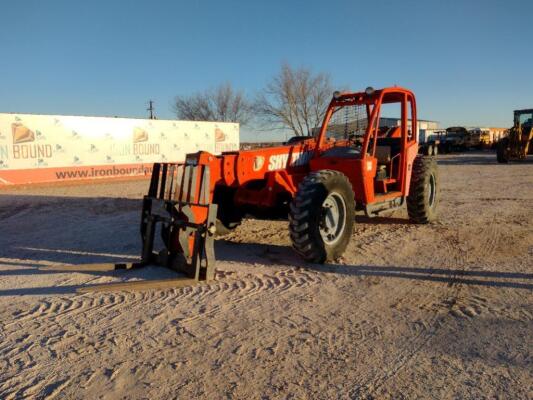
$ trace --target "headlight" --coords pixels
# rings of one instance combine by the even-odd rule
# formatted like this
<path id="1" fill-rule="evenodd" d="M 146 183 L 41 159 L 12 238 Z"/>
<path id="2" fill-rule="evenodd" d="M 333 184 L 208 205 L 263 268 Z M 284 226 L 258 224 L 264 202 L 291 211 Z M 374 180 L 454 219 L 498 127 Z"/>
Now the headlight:
<path id="1" fill-rule="evenodd" d="M 375 92 L 374 88 L 370 86 L 365 89 L 365 91 L 366 95 L 370 96 L 371 95 Z"/>

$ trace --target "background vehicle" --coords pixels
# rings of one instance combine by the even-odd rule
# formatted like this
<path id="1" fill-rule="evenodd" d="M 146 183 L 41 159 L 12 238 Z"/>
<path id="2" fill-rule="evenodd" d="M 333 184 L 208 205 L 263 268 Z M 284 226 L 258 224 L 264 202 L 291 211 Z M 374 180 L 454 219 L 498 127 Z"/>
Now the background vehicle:
<path id="1" fill-rule="evenodd" d="M 468 136 L 468 131 L 463 127 L 450 127 L 446 129 L 446 134 L 441 138 L 440 149 L 442 153 L 447 153 L 464 151 L 466 148 L 466 140 Z"/>
<path id="2" fill-rule="evenodd" d="M 510 130 L 508 136 L 499 141 L 497 149 L 497 161 L 500 163 L 506 163 L 512 160 L 520 160 L 525 159 L 527 155 L 533 153 L 533 109 L 526 109 L 522 110 L 514 110 L 514 122 L 513 126 Z"/>
<path id="3" fill-rule="evenodd" d="M 465 147 L 468 149 L 486 149 L 490 148 L 491 143 L 490 134 L 488 130 L 479 128 L 474 128 L 469 130 L 465 142 Z"/>
<path id="4" fill-rule="evenodd" d="M 419 154 L 430 156 L 434 156 L 438 155 L 440 146 L 442 145 L 442 138 L 445 136 L 446 132 L 445 130 L 438 130 L 440 131 L 435 131 L 423 142 L 419 144 Z"/>
<path id="5" fill-rule="evenodd" d="M 143 243 L 142 264 L 159 263 L 179 270 L 197 279 L 210 279 L 214 273 L 214 256 L 213 239 L 215 232 L 234 230 L 246 213 L 261 218 L 288 217 L 292 246 L 304 260 L 317 263 L 335 260 L 342 255 L 351 237 L 356 209 L 363 210 L 369 217 L 407 205 L 408 216 L 415 224 L 435 221 L 439 196 L 437 167 L 433 157 L 419 156 L 417 138 L 409 127 L 409 118 L 416 127 L 416 105 L 414 93 L 406 89 L 395 87 L 355 93 L 335 93 L 329 105 L 319 135 L 282 146 L 226 153 L 218 157 L 204 151 L 187 155 L 185 164 L 159 163 L 154 166 L 149 192 L 144 199 L 141 228 Z M 394 128 L 379 126 L 382 107 L 397 107 L 402 123 Z M 164 242 L 164 248 L 158 252 L 153 251 L 157 227 Z"/>

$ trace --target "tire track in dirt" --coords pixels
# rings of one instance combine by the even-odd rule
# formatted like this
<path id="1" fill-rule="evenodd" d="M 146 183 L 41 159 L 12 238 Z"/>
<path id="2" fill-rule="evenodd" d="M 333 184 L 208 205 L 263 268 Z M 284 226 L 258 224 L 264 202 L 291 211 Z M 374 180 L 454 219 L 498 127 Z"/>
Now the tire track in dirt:
<path id="1" fill-rule="evenodd" d="M 71 378 L 65 378 L 57 380 L 53 379 L 49 380 L 42 376 L 37 376 L 29 380 L 29 385 L 27 379 L 21 380 L 13 387 L 12 382 L 6 382 L 6 384 L 0 386 L 0 395 L 4 400 L 27 399 L 31 398 L 51 400 L 57 397 L 63 389 L 67 387 L 71 381 Z"/>
<path id="2" fill-rule="evenodd" d="M 179 328 L 185 328 L 196 321 L 215 317 L 222 313 L 234 313 L 236 309 L 253 297 L 264 293 L 273 294 L 281 294 L 289 290 L 305 287 L 323 282 L 323 273 L 289 269 L 276 272 L 270 275 L 266 274 L 258 275 L 248 275 L 241 279 L 235 279 L 231 281 L 226 281 L 216 285 L 205 286 L 203 293 L 195 297 L 191 297 L 196 304 L 200 303 L 204 304 L 198 310 L 188 307 L 185 303 L 183 308 L 192 310 L 192 315 L 186 315 L 173 319 L 171 322 Z M 206 308 L 209 302 L 203 300 L 207 297 L 212 297 L 221 295 L 226 297 L 221 305 L 217 304 L 210 309 Z M 254 309 L 248 307 L 247 311 Z M 331 277 L 325 278 L 331 280 Z"/>
<path id="3" fill-rule="evenodd" d="M 225 327 L 213 327 L 203 322 L 213 319 L 211 318 L 204 320 L 200 318 L 182 319 L 174 322 L 177 328 L 184 327 L 183 333 L 194 333 L 188 339 L 208 348 L 219 349 L 224 341 L 226 345 L 233 343 L 233 349 L 226 348 L 226 357 L 249 358 L 254 359 L 274 357 L 279 353 L 298 358 L 300 354 L 299 349 L 306 343 L 312 342 L 319 348 L 321 352 L 326 351 L 325 357 L 329 360 L 337 357 L 337 352 L 341 352 L 353 345 L 354 338 L 357 338 L 359 346 L 374 339 L 373 332 L 368 332 L 375 328 L 370 319 L 361 321 L 357 319 L 358 310 L 364 306 L 364 299 L 372 295 L 372 291 L 362 291 L 355 294 L 350 294 L 358 300 L 349 311 L 343 310 L 343 314 L 335 316 L 344 321 L 342 330 L 328 325 L 328 314 L 312 320 L 308 318 L 300 306 L 300 301 L 307 301 L 322 290 L 322 285 L 339 287 L 338 275 L 330 273 L 321 282 L 320 289 L 316 286 L 302 294 L 291 292 L 290 297 L 284 297 L 284 309 L 265 313 L 256 311 L 264 306 L 258 298 L 256 302 L 246 302 L 246 312 L 247 318 L 257 319 L 258 323 L 253 323 L 239 326 L 238 333 L 228 338 Z M 239 323 L 240 314 L 230 307 L 223 310 L 224 316 L 215 320 L 227 319 L 227 324 Z M 300 367 L 311 375 L 314 367 L 301 362 Z M 345 289 L 353 279 L 351 278 L 340 278 Z M 242 339 L 253 337 L 253 343 Z M 269 329 L 257 329 L 266 324 Z M 332 304 L 333 308 L 338 309 L 337 305 Z"/>
<path id="4" fill-rule="evenodd" d="M 414 360 L 420 351 L 433 338 L 435 334 L 445 323 L 445 319 L 449 311 L 445 308 L 446 300 L 457 298 L 462 286 L 458 280 L 465 268 L 467 256 L 467 252 L 459 247 L 458 231 L 455 231 L 445 240 L 440 243 L 444 245 L 444 264 L 449 262 L 448 256 L 453 253 L 455 260 L 453 267 L 455 272 L 451 277 L 444 295 L 439 296 L 436 302 L 434 294 L 429 294 L 425 298 L 423 303 L 429 304 L 425 317 L 414 321 L 414 335 L 409 338 L 401 348 L 391 363 L 382 368 L 376 373 L 367 375 L 361 382 L 356 384 L 350 395 L 355 398 L 372 398 L 379 389 L 392 379 L 405 367 Z M 420 300 L 418 300 L 410 306 L 416 307 L 420 305 Z M 415 289 L 415 285 L 411 285 L 410 293 Z M 429 276 L 433 275 L 432 271 L 428 269 Z"/>
<path id="5" fill-rule="evenodd" d="M 398 238 L 403 238 L 407 235 L 411 234 L 416 231 L 417 227 L 409 224 L 410 223 L 387 226 L 385 228 L 369 224 L 356 224 L 355 232 L 352 236 L 353 243 L 356 243 L 356 256 L 357 256 L 363 259 L 382 259 L 384 254 L 383 247 L 394 247 L 398 242 Z"/>
<path id="6" fill-rule="evenodd" d="M 271 275 L 250 275 L 239 279 L 223 280 L 209 284 L 180 289 L 172 289 L 163 291 L 127 292 L 94 295 L 86 294 L 72 298 L 65 297 L 42 301 L 27 312 L 16 313 L 15 320 L 4 325 L 5 344 L 0 351 L 0 355 L 7 356 L 27 350 L 23 346 L 27 338 L 22 334 L 25 324 L 30 324 L 39 331 L 45 326 L 61 326 L 69 320 L 81 314 L 88 315 L 102 314 L 111 319 L 110 312 L 121 307 L 133 307 L 144 306 L 149 307 L 156 302 L 162 303 L 158 310 L 161 315 L 166 309 L 171 308 L 179 303 L 184 305 L 183 309 L 188 309 L 187 304 L 192 302 L 197 303 L 206 302 L 207 298 L 217 295 L 229 296 L 228 301 L 224 303 L 224 308 L 217 307 L 204 313 L 186 317 L 180 322 L 184 323 L 201 318 L 211 317 L 227 309 L 233 309 L 251 297 L 264 292 L 273 292 L 278 293 L 294 288 L 320 283 L 322 279 L 319 273 L 290 270 L 284 270 Z"/>
<path id="7" fill-rule="evenodd" d="M 48 337 L 48 341 L 42 344 L 54 353 L 59 345 L 68 347 L 69 343 L 79 339 L 79 335 L 68 334 L 61 326 L 68 326 L 71 319 L 82 314 L 88 317 L 101 313 L 109 324 L 116 316 L 111 315 L 111 311 L 125 307 L 149 306 L 156 302 L 161 303 L 159 307 L 160 316 L 179 303 L 183 309 L 191 309 L 190 304 L 208 303 L 207 299 L 213 296 L 224 296 L 228 298 L 223 307 L 217 306 L 203 313 L 184 317 L 178 321 L 180 325 L 191 323 L 202 318 L 209 318 L 225 312 L 234 310 L 250 298 L 265 293 L 282 293 L 291 289 L 317 284 L 322 281 L 321 273 L 290 269 L 280 271 L 270 275 L 248 275 L 244 277 L 218 281 L 214 283 L 186 288 L 141 292 L 126 292 L 94 295 L 86 294 L 73 298 L 55 298 L 51 300 L 44 300 L 27 312 L 17 313 L 14 321 L 5 325 L 5 344 L 0 352 L 2 358 L 16 357 L 21 354 L 29 354 L 34 345 L 28 346 L 28 342 L 36 339 L 23 334 L 25 324 L 31 324 L 33 328 L 40 332 L 40 336 Z M 19 397 L 29 393 L 37 393 L 42 387 L 36 384 L 22 387 L 23 382 L 16 382 L 17 375 L 6 378 L 0 389 L 0 397 L 9 396 Z M 94 347 L 101 351 L 106 351 L 108 344 L 102 343 L 109 339 L 104 334 L 101 340 L 95 340 Z M 27 367 L 29 363 L 23 362 L 20 367 Z M 51 368 L 54 364 L 53 357 L 49 362 Z M 68 352 L 63 355 L 68 358 Z"/>
<path id="8" fill-rule="evenodd" d="M 400 247 L 412 235 L 416 235 L 419 227 L 405 224 L 398 224 L 400 225 L 388 226 L 386 230 L 376 228 L 372 226 L 363 228 L 363 232 L 358 232 L 356 236 L 357 256 L 366 260 L 373 260 L 383 258 L 383 246 L 387 247 L 387 250 L 393 251 L 395 247 Z M 360 335 L 357 340 L 359 345 L 363 344 L 380 336 L 379 326 L 375 326 L 371 324 L 367 327 L 361 328 L 365 325 L 363 320 L 359 330 L 351 326 L 344 330 L 341 336 L 337 333 L 329 333 L 326 338 L 329 343 L 328 348 L 333 346 L 333 344 L 342 348 L 344 343 L 353 343 L 354 336 Z M 411 342 L 407 344 L 407 347 L 416 345 L 418 340 L 423 342 L 417 347 L 420 348 L 430 339 L 430 335 L 424 340 L 426 336 L 426 331 L 429 331 L 434 321 L 430 319 L 426 321 L 418 321 L 415 323 L 423 328 L 417 329 L 416 335 Z M 398 367 L 391 367 L 391 372 L 407 363 L 415 354 L 417 350 L 412 351 L 406 351 L 397 358 L 394 364 Z M 402 296 L 396 299 L 398 303 L 409 297 L 409 294 L 421 283 L 416 281 L 414 284 L 404 288 Z M 371 377 L 367 377 L 367 383 L 362 385 L 367 393 L 371 393 L 370 388 L 379 386 L 371 383 Z M 276 347 L 282 338 L 293 338 L 287 334 L 278 335 L 280 340 L 276 340 Z M 383 381 L 387 379 L 387 375 L 394 376 L 390 372 L 382 376 Z M 256 342 L 261 339 L 261 335 L 254 335 Z M 398 241 L 398 236 L 403 237 L 405 241 Z M 362 275 L 361 279 L 365 280 L 369 277 Z M 318 335 L 325 332 L 324 326 Z M 430 299 L 432 295 L 426 297 Z M 358 302 L 360 307 L 362 302 Z M 356 308 L 352 312 L 356 313 Z M 359 300 L 363 300 L 365 296 Z"/>
<path id="9" fill-rule="evenodd" d="M 281 291 L 296 287 L 319 283 L 321 279 L 319 273 L 297 271 L 292 269 L 277 272 L 273 275 L 248 275 L 243 278 L 198 285 L 181 289 L 169 289 L 161 291 L 153 291 L 107 293 L 99 295 L 84 294 L 74 298 L 64 297 L 55 298 L 51 301 L 43 300 L 27 312 L 15 312 L 14 320 L 5 324 L 5 328 L 28 321 L 34 322 L 39 319 L 46 318 L 58 321 L 62 318 L 96 310 L 109 311 L 125 303 L 132 307 L 141 304 L 149 305 L 157 301 L 175 301 L 179 299 L 186 300 L 191 299 L 200 300 L 215 293 L 221 292 L 230 294 L 237 293 L 242 300 L 263 291 L 276 290 Z"/>
<path id="10" fill-rule="evenodd" d="M 352 394 L 356 396 L 367 397 L 372 396 L 402 369 L 415 359 L 417 355 L 435 335 L 438 330 L 446 324 L 446 319 L 448 315 L 461 318 L 475 318 L 485 311 L 501 315 L 503 310 L 491 307 L 486 298 L 462 293 L 465 285 L 461 282 L 471 262 L 490 258 L 496 251 L 499 243 L 500 231 L 498 224 L 492 221 L 478 236 L 478 241 L 472 246 L 467 245 L 473 241 L 469 237 L 463 238 L 462 233 L 458 228 L 452 231 L 445 240 L 438 242 L 444 246 L 443 260 L 435 260 L 445 262 L 453 254 L 455 260 L 452 266 L 454 272 L 450 277 L 447 291 L 437 299 L 433 301 L 427 309 L 434 311 L 431 315 L 417 322 L 419 333 L 407 342 L 390 367 L 385 368 L 384 372 L 368 382 L 358 387 Z M 434 299 L 434 294 L 427 295 L 427 300 Z"/>

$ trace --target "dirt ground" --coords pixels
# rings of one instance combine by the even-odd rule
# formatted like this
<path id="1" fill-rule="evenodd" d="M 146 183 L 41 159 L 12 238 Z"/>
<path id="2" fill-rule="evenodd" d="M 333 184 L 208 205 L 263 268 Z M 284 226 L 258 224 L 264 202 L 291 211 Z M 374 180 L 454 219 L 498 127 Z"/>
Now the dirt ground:
<path id="1" fill-rule="evenodd" d="M 40 268 L 48 265 L 127 261 L 136 259 L 140 251 L 139 227 L 140 199 L 148 186 L 146 181 L 53 187 L 18 188 L 0 191 L 0 398 L 153 399 L 346 399 L 398 399 L 533 398 L 533 163 L 497 165 L 493 153 L 472 154 L 439 156 L 441 187 L 440 222 L 428 226 L 410 225 L 403 210 L 383 218 L 369 219 L 358 215 L 350 246 L 340 263 L 322 266 L 303 264 L 290 248 L 286 222 L 247 220 L 238 230 L 215 244 L 218 261 L 216 281 L 193 287 L 152 291 L 78 294 L 75 290 L 87 284 L 168 277 L 173 273 L 153 267 L 134 271 L 98 272 L 51 272 Z"/>

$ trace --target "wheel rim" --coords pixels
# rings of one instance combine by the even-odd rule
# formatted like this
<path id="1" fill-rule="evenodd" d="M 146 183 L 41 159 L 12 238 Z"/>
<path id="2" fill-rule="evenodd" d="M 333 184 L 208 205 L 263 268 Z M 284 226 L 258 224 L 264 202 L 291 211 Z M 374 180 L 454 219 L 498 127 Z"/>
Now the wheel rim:
<path id="1" fill-rule="evenodd" d="M 428 203 L 431 208 L 433 208 L 435 204 L 436 198 L 436 183 L 434 174 L 430 174 L 428 185 Z"/>
<path id="2" fill-rule="evenodd" d="M 341 237 L 346 225 L 345 219 L 346 215 L 346 205 L 342 196 L 336 192 L 332 192 L 327 196 L 322 205 L 322 209 L 319 227 L 320 235 L 326 244 L 331 245 L 338 241 Z"/>

